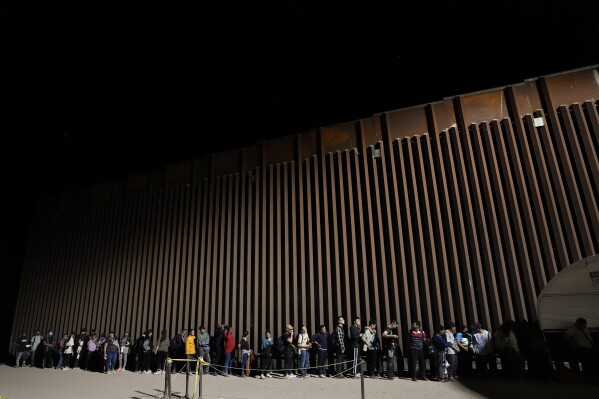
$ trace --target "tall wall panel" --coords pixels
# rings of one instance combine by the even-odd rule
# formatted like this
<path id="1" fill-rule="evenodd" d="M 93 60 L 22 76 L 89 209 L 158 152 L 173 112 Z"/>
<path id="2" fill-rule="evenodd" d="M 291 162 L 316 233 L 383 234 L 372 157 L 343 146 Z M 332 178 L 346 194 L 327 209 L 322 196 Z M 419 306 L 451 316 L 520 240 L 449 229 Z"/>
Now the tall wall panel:
<path id="1" fill-rule="evenodd" d="M 267 329 L 278 335 L 285 324 L 305 325 L 314 333 L 321 323 L 332 329 L 338 315 L 376 320 L 381 328 L 392 319 L 400 321 L 400 334 L 405 337 L 411 321 L 419 318 L 428 332 L 439 322 L 467 323 L 479 320 L 493 331 L 505 320 L 535 320 L 537 297 L 553 276 L 571 263 L 596 253 L 599 247 L 599 89 L 596 66 L 404 110 L 397 110 L 263 144 L 259 147 L 230 152 L 139 176 L 42 201 L 31 230 L 13 328 L 13 336 L 52 328 L 59 334 L 84 327 L 102 332 L 130 330 L 134 337 L 150 327 L 157 337 L 164 328 L 171 334 L 203 324 L 212 332 L 218 322 L 232 325 L 236 339 L 247 329 L 254 349 Z"/>

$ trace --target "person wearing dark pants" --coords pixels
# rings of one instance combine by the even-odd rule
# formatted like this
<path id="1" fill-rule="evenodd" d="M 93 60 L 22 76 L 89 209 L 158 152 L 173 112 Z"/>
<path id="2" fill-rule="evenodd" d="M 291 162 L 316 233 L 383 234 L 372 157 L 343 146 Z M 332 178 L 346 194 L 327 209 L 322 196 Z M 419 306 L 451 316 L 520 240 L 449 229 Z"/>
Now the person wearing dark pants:
<path id="1" fill-rule="evenodd" d="M 399 337 L 395 330 L 398 326 L 397 320 L 392 320 L 387 326 L 382 335 L 386 354 L 387 358 L 387 378 L 391 380 L 397 380 L 398 378 L 395 374 L 395 353 L 398 346 L 398 339 Z"/>
<path id="2" fill-rule="evenodd" d="M 361 340 L 363 334 L 361 328 L 361 321 L 359 317 L 355 317 L 352 325 L 349 330 L 350 334 L 350 340 L 352 348 L 353 361 L 352 366 L 352 376 L 355 378 L 360 376 L 358 368 L 358 364 L 360 360 L 360 352 L 362 344 L 362 338 Z"/>
<path id="3" fill-rule="evenodd" d="M 333 333 L 333 337 L 335 358 L 335 373 L 337 378 L 346 378 L 343 374 L 344 370 L 343 364 L 345 359 L 345 334 L 344 329 L 345 321 L 343 317 L 339 316 L 337 320 L 337 325 Z"/>
<path id="4" fill-rule="evenodd" d="M 377 367 L 378 361 L 378 351 L 376 331 L 376 323 L 374 320 L 370 320 L 364 331 L 362 336 L 363 348 L 366 353 L 366 358 L 367 368 L 366 375 L 371 378 L 375 377 L 375 367 Z"/>
<path id="5" fill-rule="evenodd" d="M 421 325 L 420 321 L 416 320 L 411 322 L 411 328 L 409 338 L 410 358 L 412 378 L 413 381 L 417 381 L 417 364 L 423 380 L 428 381 L 426 374 L 426 370 L 424 358 L 424 350 L 423 352 L 424 343 L 427 342 L 427 337 L 425 332 L 420 329 Z"/>
<path id="6" fill-rule="evenodd" d="M 328 333 L 325 325 L 320 325 L 319 332 L 313 335 L 312 340 L 318 349 L 318 374 L 320 378 L 326 378 L 326 367 L 328 356 L 328 345 L 330 337 L 330 334 Z"/>

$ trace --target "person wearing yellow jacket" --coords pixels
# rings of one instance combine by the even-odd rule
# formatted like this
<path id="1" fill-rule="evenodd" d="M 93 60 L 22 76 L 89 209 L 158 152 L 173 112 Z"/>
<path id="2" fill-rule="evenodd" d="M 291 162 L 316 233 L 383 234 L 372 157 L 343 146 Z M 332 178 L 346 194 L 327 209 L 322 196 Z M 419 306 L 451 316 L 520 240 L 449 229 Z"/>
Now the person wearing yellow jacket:
<path id="1" fill-rule="evenodd" d="M 197 360 L 196 353 L 196 340 L 195 329 L 190 329 L 185 344 L 185 352 L 188 360 L 187 365 L 187 373 L 189 374 L 191 369 L 194 373 L 196 364 L 190 360 Z"/>

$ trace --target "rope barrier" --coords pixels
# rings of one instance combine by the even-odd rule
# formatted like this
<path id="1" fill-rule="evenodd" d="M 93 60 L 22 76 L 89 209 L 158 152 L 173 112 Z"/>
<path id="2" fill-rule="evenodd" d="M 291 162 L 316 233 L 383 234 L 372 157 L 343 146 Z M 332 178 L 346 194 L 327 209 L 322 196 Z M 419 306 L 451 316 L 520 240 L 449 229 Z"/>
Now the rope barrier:
<path id="1" fill-rule="evenodd" d="M 172 395 L 172 375 L 171 370 L 173 362 L 186 362 L 188 365 L 193 362 L 196 362 L 193 396 L 189 398 L 189 368 L 186 372 L 186 392 L 183 398 L 190 399 L 195 398 L 195 393 L 199 392 L 198 398 L 202 398 L 202 377 L 204 373 L 204 365 L 223 376 L 229 376 L 216 367 L 223 367 L 221 366 L 216 366 L 211 363 L 206 361 L 201 356 L 196 359 L 180 359 L 168 358 L 165 362 L 165 372 L 164 395 L 162 399 L 170 399 Z M 289 369 L 264 369 L 254 368 L 253 370 L 262 374 L 265 372 L 279 374 L 281 371 L 283 376 L 287 372 L 295 372 L 300 369 L 296 367 Z M 342 366 L 350 363 L 354 364 L 352 360 L 342 362 L 329 364 L 321 366 L 310 366 L 305 368 L 305 370 L 314 370 L 323 367 L 337 369 L 337 366 Z M 364 360 L 362 358 L 357 365 L 360 369 L 361 387 L 362 398 L 364 398 L 364 381 L 363 370 Z M 241 367 L 228 367 L 227 370 L 236 370 L 242 373 L 247 369 Z M 333 378 L 341 375 L 351 369 L 351 367 L 336 374 L 331 375 Z"/>

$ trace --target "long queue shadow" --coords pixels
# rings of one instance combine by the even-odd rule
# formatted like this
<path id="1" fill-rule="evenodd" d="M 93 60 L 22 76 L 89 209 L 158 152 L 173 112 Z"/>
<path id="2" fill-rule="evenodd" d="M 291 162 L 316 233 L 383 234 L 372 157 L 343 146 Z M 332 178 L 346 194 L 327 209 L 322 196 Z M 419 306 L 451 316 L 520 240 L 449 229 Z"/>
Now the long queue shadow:
<path id="1" fill-rule="evenodd" d="M 492 399 L 496 398 L 498 399 L 528 397 L 536 397 L 546 399 L 562 399 L 568 397 L 597 397 L 599 393 L 599 386 L 582 380 L 576 380 L 568 383 L 560 382 L 556 374 L 552 378 L 543 380 L 524 377 L 516 378 L 511 378 L 496 374 L 480 378 L 471 377 L 469 378 L 460 378 L 459 381 L 464 387 L 484 397 Z"/>

